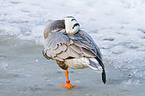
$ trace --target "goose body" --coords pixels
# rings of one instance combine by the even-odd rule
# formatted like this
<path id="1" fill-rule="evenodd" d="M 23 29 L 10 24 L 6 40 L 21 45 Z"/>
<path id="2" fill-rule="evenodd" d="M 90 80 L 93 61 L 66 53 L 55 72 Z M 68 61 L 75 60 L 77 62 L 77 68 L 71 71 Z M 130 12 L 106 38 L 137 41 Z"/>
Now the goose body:
<path id="1" fill-rule="evenodd" d="M 91 68 L 98 71 L 98 72 L 102 74 L 102 80 L 105 84 L 106 80 L 106 77 L 104 65 L 102 61 L 102 56 L 100 50 L 91 37 L 91 36 L 84 31 L 82 30 L 80 30 L 80 26 L 78 22 L 76 21 L 74 17 L 67 17 L 63 20 L 57 20 L 52 22 L 46 26 L 44 33 L 45 42 L 44 47 L 43 54 L 45 58 L 54 60 L 62 69 L 67 70 L 68 68 L 77 69 L 81 69 L 90 67 Z M 70 25 L 69 23 L 70 21 Z"/>

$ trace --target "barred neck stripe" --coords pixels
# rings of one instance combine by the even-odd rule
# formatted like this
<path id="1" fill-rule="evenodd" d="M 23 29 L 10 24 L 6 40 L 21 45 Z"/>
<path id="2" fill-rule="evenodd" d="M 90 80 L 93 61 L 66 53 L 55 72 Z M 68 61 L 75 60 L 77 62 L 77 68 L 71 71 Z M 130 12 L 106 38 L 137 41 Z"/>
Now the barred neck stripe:
<path id="1" fill-rule="evenodd" d="M 72 19 L 71 21 L 78 21 L 76 19 Z"/>
<path id="2" fill-rule="evenodd" d="M 77 24 L 73 24 L 75 25 L 71 28 L 74 29 L 75 26 L 80 26 L 79 23 L 75 23 Z"/>
<path id="3" fill-rule="evenodd" d="M 75 18 L 72 16 L 68 16 L 65 18 Z"/>

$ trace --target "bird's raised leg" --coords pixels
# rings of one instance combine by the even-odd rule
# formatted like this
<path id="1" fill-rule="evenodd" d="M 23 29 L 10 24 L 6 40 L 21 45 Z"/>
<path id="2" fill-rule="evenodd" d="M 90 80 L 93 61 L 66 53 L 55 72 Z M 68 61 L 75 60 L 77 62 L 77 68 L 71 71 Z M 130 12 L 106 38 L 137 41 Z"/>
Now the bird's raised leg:
<path id="1" fill-rule="evenodd" d="M 59 84 L 63 87 L 72 88 L 76 86 L 77 85 L 70 84 L 70 81 L 68 75 L 69 72 L 67 70 L 65 71 L 66 79 L 67 79 L 66 84 Z"/>

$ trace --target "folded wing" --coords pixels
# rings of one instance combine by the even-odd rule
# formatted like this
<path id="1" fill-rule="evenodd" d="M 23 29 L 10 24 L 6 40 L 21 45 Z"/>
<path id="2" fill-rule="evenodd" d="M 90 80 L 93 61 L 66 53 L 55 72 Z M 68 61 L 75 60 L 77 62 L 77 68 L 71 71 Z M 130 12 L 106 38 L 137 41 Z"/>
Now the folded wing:
<path id="1" fill-rule="evenodd" d="M 96 53 L 94 49 L 95 47 L 96 46 L 92 45 L 91 41 L 88 41 L 87 38 L 83 37 L 81 37 L 79 33 L 75 34 L 76 35 L 71 34 L 67 34 L 60 32 L 55 32 L 50 35 L 49 35 L 47 39 L 45 39 L 45 43 L 43 53 L 45 56 L 46 57 L 52 59 L 63 61 L 67 58 L 72 57 L 76 58 L 84 56 L 87 57 L 96 57 L 97 54 Z"/>

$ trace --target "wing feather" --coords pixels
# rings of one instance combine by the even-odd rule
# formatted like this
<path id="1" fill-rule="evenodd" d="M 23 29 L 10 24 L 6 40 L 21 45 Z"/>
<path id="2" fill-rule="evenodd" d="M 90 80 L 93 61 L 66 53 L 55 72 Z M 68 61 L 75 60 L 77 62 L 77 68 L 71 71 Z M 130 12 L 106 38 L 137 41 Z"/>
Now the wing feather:
<path id="1" fill-rule="evenodd" d="M 50 58 L 62 61 L 69 57 L 74 57 L 76 58 L 84 56 L 87 57 L 94 57 L 99 56 L 100 59 L 101 54 L 98 49 L 97 45 L 92 41 L 91 37 L 88 37 L 90 36 L 86 34 L 80 31 L 81 32 L 79 32 L 75 34 L 68 34 L 60 32 L 54 32 L 50 35 L 49 35 L 47 39 L 45 39 L 45 45 L 44 54 L 46 54 L 48 58 L 49 56 Z"/>
<path id="2" fill-rule="evenodd" d="M 76 57 L 76 58 L 80 57 L 80 54 L 74 51 L 72 48 L 68 47 L 67 50 L 68 51 L 62 52 L 62 53 L 57 55 L 57 57 L 64 59 L 68 58 L 69 57 Z"/>
<path id="3" fill-rule="evenodd" d="M 76 52 L 80 54 L 84 53 L 83 52 L 82 48 L 78 46 L 76 46 L 75 44 L 71 44 L 73 45 L 68 46 Z"/>
<path id="4" fill-rule="evenodd" d="M 93 48 L 92 49 L 92 50 L 96 55 L 96 56 L 100 58 L 101 59 L 102 59 L 102 55 L 100 49 L 99 48 L 89 34 L 81 30 L 80 30 L 77 35 L 81 36 L 82 40 L 83 38 L 83 43 L 84 43 L 90 47 L 92 47 L 90 48 L 89 49 Z"/>

